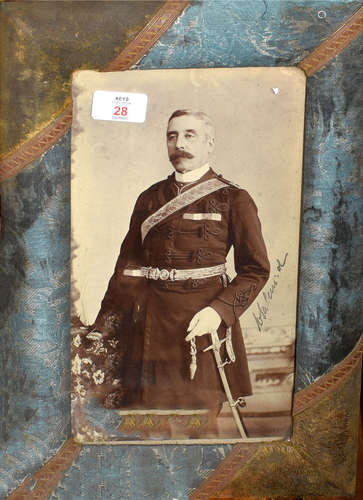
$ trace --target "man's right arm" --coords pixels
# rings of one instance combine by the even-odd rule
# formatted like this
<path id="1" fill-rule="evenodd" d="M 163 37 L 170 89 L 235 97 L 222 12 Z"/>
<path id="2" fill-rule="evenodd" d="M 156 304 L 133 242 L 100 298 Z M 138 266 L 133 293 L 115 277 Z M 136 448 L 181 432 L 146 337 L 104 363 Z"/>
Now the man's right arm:
<path id="1" fill-rule="evenodd" d="M 94 331 L 102 330 L 102 333 L 107 333 L 109 318 L 118 314 L 122 303 L 122 296 L 130 278 L 123 275 L 123 270 L 127 267 L 142 266 L 142 257 L 141 236 L 140 227 L 143 220 L 142 200 L 140 195 L 137 201 L 131 218 L 128 232 L 122 243 L 119 254 L 113 274 L 109 282 L 107 290 L 101 304 L 101 308 L 93 326 Z"/>

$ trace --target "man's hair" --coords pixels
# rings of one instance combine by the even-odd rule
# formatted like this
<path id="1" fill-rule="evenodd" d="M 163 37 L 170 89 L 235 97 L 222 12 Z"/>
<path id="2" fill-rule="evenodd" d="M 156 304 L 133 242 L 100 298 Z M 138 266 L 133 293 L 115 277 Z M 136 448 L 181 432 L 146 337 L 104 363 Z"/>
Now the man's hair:
<path id="1" fill-rule="evenodd" d="M 186 115 L 190 115 L 200 120 L 204 123 L 206 131 L 206 135 L 211 139 L 215 139 L 215 132 L 214 125 L 211 119 L 207 114 L 202 111 L 196 111 L 185 109 L 181 110 L 177 110 L 173 112 L 168 121 L 168 125 L 172 119 L 178 117 Z"/>

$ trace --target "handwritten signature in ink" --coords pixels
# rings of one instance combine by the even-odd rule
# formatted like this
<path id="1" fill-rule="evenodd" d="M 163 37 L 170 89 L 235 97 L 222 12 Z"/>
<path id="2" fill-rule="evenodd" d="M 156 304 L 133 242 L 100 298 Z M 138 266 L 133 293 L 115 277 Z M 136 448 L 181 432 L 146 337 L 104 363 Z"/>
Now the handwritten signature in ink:
<path id="1" fill-rule="evenodd" d="M 276 259 L 276 272 L 273 276 L 272 280 L 268 286 L 267 290 L 262 292 L 263 302 L 257 301 L 257 311 L 252 314 L 256 323 L 259 331 L 261 331 L 265 321 L 267 319 L 270 307 L 271 302 L 279 282 L 282 270 L 283 270 L 287 262 L 288 253 L 286 252 L 281 262 L 280 259 Z"/>

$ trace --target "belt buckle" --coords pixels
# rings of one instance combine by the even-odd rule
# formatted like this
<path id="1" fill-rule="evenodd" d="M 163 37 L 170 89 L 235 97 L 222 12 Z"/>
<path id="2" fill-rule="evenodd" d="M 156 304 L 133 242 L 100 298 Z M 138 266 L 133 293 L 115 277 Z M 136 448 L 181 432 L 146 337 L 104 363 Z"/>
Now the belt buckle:
<path id="1" fill-rule="evenodd" d="M 167 269 L 163 269 L 155 268 L 150 267 L 147 272 L 147 278 L 149 279 L 166 281 L 167 280 L 175 281 L 176 277 L 176 269 L 173 269 L 169 271 Z"/>
<path id="2" fill-rule="evenodd" d="M 175 268 L 174 268 L 169 271 L 169 280 L 171 281 L 175 281 L 176 279 L 176 272 L 177 272 Z"/>
<path id="3" fill-rule="evenodd" d="M 169 279 L 170 274 L 168 270 L 166 269 L 161 269 L 163 270 L 159 270 L 159 275 L 158 277 L 159 279 L 164 281 Z"/>
<path id="4" fill-rule="evenodd" d="M 154 268 L 150 267 L 148 270 L 147 274 L 147 278 L 149 279 L 158 280 L 160 276 L 160 272 L 159 268 Z"/>

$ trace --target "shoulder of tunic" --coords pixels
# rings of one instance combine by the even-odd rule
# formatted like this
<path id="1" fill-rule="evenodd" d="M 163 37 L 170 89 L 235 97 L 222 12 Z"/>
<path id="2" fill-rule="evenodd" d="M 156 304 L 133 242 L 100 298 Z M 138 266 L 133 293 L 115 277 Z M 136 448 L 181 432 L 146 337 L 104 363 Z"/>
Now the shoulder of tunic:
<path id="1" fill-rule="evenodd" d="M 149 199 L 151 197 L 157 193 L 165 184 L 168 180 L 169 179 L 164 179 L 162 180 L 157 182 L 153 184 L 145 190 L 140 194 L 138 200 L 140 201 Z"/>
<path id="2" fill-rule="evenodd" d="M 237 189 L 242 190 L 241 186 L 231 181 L 224 178 L 222 174 L 216 174 L 218 179 L 224 183 L 228 186 Z"/>
<path id="3" fill-rule="evenodd" d="M 162 186 L 165 184 L 166 180 L 167 179 L 162 179 L 164 180 L 159 181 L 152 185 L 140 194 L 145 195 L 149 193 L 152 193 L 156 191 Z"/>
<path id="4" fill-rule="evenodd" d="M 254 201 L 253 199 L 248 192 L 248 191 L 243 188 L 236 183 L 224 178 L 222 174 L 216 174 L 219 180 L 226 184 L 226 188 L 231 188 L 231 196 L 233 193 L 233 199 L 236 202 L 244 204 L 244 203 L 248 203 L 252 202 L 254 205 Z"/>
<path id="5" fill-rule="evenodd" d="M 222 174 L 216 174 L 218 179 L 223 182 L 226 186 L 226 188 L 231 188 L 231 190 L 234 194 L 235 196 L 245 198 L 243 197 L 250 198 L 250 196 L 248 192 L 239 185 L 229 180 L 224 178 Z"/>

